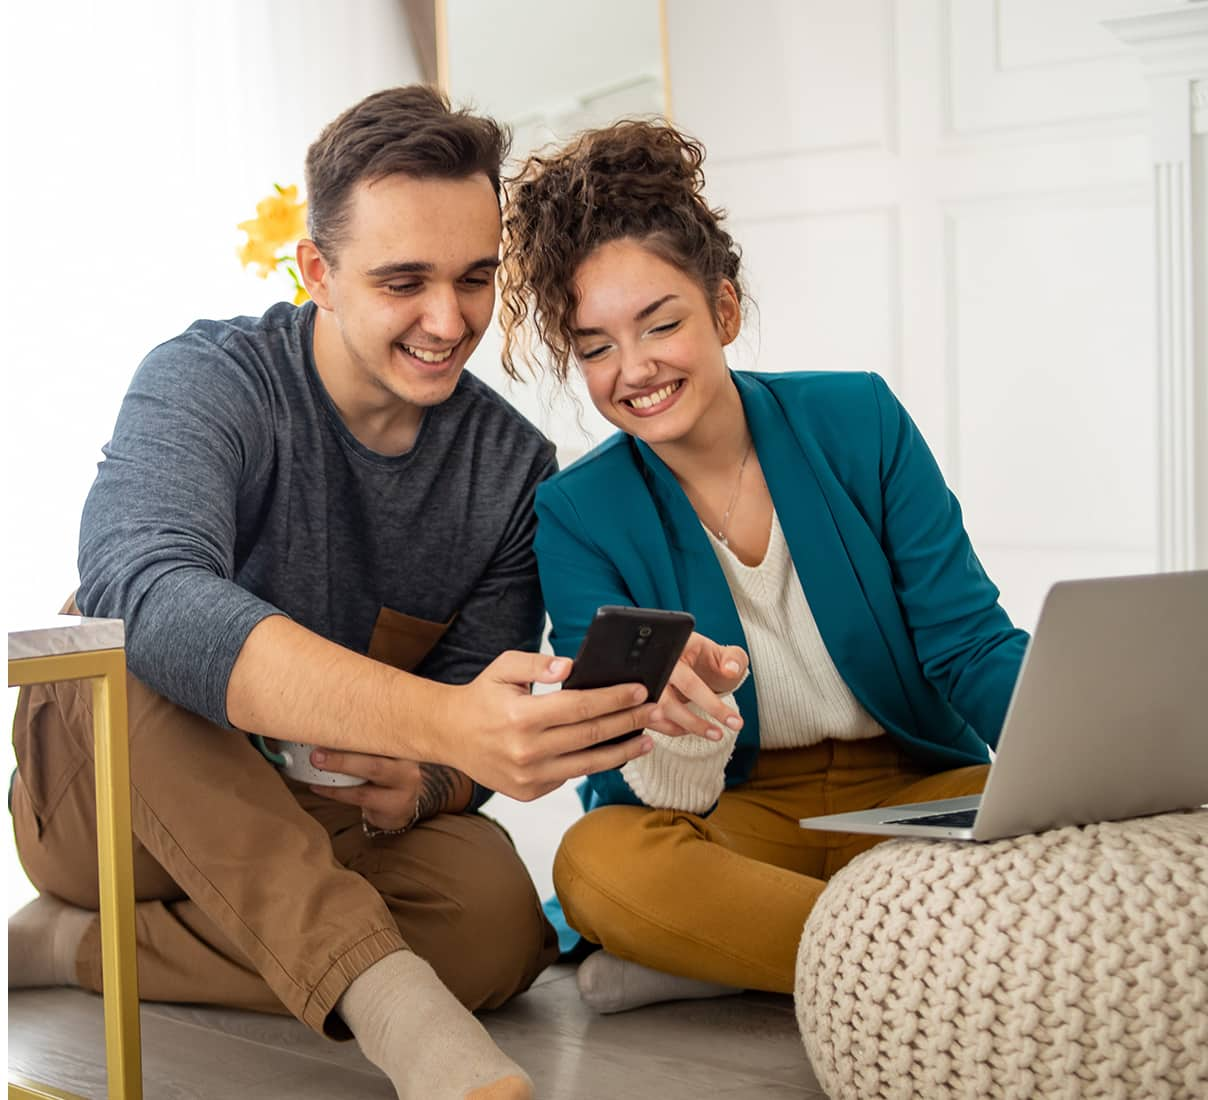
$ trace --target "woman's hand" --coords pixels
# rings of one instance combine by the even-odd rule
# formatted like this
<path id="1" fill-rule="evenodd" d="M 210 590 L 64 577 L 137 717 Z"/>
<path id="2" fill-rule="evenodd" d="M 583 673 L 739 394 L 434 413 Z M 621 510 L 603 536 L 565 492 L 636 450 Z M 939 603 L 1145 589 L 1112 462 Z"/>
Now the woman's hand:
<path id="1" fill-rule="evenodd" d="M 402 831 L 441 812 L 457 813 L 466 809 L 472 794 L 472 782 L 464 774 L 449 766 L 376 755 L 316 748 L 311 754 L 310 761 L 316 767 L 362 777 L 368 781 L 364 785 L 349 787 L 310 786 L 313 792 L 332 800 L 360 806 L 364 822 L 372 828 L 389 831 Z"/>
<path id="2" fill-rule="evenodd" d="M 744 722 L 736 710 L 720 701 L 717 697 L 733 691 L 743 681 L 749 662 L 747 654 L 739 646 L 722 646 L 695 631 L 689 639 L 658 705 L 659 720 L 651 722 L 649 728 L 673 736 L 691 734 L 719 741 L 723 735 L 716 725 L 724 725 L 735 731 L 740 730 Z M 711 717 L 711 722 L 688 708 L 689 703 L 695 704 Z"/>

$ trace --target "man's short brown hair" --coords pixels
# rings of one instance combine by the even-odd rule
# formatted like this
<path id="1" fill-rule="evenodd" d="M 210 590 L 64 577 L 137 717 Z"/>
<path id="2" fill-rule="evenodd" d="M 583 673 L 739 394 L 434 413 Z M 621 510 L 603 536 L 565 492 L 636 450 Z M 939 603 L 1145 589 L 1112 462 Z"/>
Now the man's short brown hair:
<path id="1" fill-rule="evenodd" d="M 448 99 L 432 87 L 413 85 L 379 91 L 357 103 L 328 124 L 308 150 L 305 164 L 309 235 L 331 266 L 347 225 L 350 194 L 357 184 L 400 173 L 417 178 L 464 179 L 480 173 L 487 175 L 498 197 L 500 193 L 500 169 L 510 144 L 510 133 L 493 119 L 451 109 Z"/>

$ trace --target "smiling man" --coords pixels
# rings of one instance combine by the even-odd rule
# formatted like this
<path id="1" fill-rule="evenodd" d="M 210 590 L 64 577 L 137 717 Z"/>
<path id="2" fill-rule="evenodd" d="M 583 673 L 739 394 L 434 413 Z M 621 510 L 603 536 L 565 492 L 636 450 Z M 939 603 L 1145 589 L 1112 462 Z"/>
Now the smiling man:
<path id="1" fill-rule="evenodd" d="M 648 736 L 605 747 L 600 742 L 651 723 L 653 709 L 635 686 L 531 696 L 531 683 L 562 681 L 571 664 L 536 655 L 544 617 L 532 547 L 534 490 L 554 469 L 553 447 L 497 394 L 463 370 L 492 315 L 500 234 L 499 173 L 507 138 L 494 121 L 455 111 L 429 88 L 377 92 L 326 127 L 307 155 L 310 237 L 298 246 L 299 267 L 314 303 L 276 306 L 261 317 L 199 322 L 150 353 L 134 377 L 82 516 L 78 610 L 126 620 L 140 982 L 144 997 L 288 1012 L 333 1038 L 352 1034 L 404 1097 L 529 1097 L 532 1085 L 470 1014 L 522 992 L 556 955 L 555 939 L 522 863 L 499 826 L 476 812 L 493 788 L 529 800 L 575 776 L 615 768 L 650 749 Z M 10 985 L 101 984 L 88 693 L 78 684 L 23 690 L 13 733 L 19 765 L 11 796 L 19 855 L 42 896 L 10 921 Z M 311 764 L 368 781 L 344 788 L 286 780 L 250 742 L 247 733 L 315 745 Z"/>

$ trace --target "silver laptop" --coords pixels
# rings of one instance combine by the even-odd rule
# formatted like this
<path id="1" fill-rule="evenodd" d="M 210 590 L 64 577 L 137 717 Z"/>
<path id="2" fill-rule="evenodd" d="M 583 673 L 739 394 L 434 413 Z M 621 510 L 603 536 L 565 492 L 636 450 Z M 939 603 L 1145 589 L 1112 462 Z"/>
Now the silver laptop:
<path id="1" fill-rule="evenodd" d="M 1051 588 L 1023 662 L 983 795 L 801 819 L 802 827 L 856 833 L 990 840 L 1051 829 L 1197 807 L 1208 802 L 1208 571 L 1059 582 Z"/>

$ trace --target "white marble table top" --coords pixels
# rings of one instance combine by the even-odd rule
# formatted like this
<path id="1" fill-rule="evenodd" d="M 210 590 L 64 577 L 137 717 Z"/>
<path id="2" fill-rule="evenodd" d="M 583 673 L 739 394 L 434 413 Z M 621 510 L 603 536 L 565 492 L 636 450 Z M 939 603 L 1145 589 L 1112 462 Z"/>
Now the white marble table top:
<path id="1" fill-rule="evenodd" d="M 48 621 L 31 628 L 8 632 L 8 660 L 87 652 L 124 647 L 124 624 L 122 620 L 63 615 L 53 617 Z"/>

